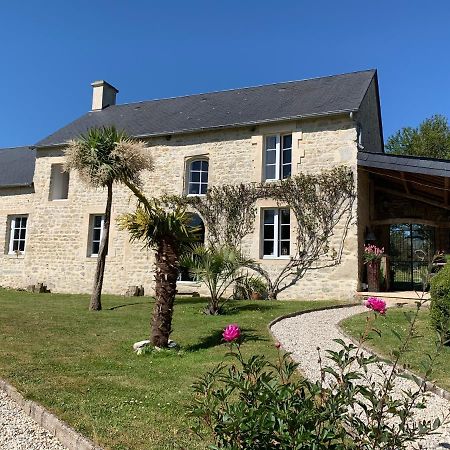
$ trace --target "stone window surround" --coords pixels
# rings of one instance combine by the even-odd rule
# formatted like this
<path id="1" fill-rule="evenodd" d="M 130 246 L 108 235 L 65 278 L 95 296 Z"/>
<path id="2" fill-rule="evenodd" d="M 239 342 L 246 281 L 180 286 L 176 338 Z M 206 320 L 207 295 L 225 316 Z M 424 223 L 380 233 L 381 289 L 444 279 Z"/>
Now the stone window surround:
<path id="1" fill-rule="evenodd" d="M 10 257 L 14 257 L 15 258 L 24 256 L 26 252 L 26 248 L 28 239 L 28 233 L 27 233 L 29 222 L 29 214 L 11 214 L 7 216 L 6 239 L 5 253 Z M 27 218 L 25 228 L 19 227 L 19 229 L 25 229 L 25 237 L 21 240 L 19 236 L 19 240 L 24 241 L 24 248 L 18 255 L 13 249 L 14 235 L 14 231 L 16 228 L 16 219 L 20 219 L 23 218 Z"/>
<path id="2" fill-rule="evenodd" d="M 260 209 L 260 259 L 267 260 L 286 260 L 290 259 L 292 251 L 292 239 L 291 235 L 292 231 L 292 224 L 291 215 L 290 213 L 289 235 L 289 239 L 290 255 L 279 255 L 279 247 L 281 240 L 280 234 L 281 230 L 281 225 L 279 219 L 281 210 L 289 210 L 289 207 L 283 207 L 273 206 L 271 207 L 264 207 Z M 275 210 L 274 225 L 274 237 L 273 239 L 276 250 L 275 255 L 264 255 L 264 212 L 270 210 Z"/>
<path id="3" fill-rule="evenodd" d="M 292 137 L 293 139 L 292 133 L 274 133 L 265 135 L 263 141 L 264 145 L 263 154 L 263 161 L 264 171 L 263 176 L 265 181 L 277 181 L 285 178 L 283 175 L 283 170 L 284 166 L 289 165 L 290 167 L 290 172 L 292 175 L 292 150 L 293 144 Z M 275 151 L 275 162 L 268 164 L 267 161 L 267 154 L 268 150 Z M 267 165 L 274 166 L 275 172 L 275 177 L 267 178 Z M 289 163 L 285 163 L 284 159 L 283 154 L 285 150 L 291 150 L 291 160 Z M 285 137 L 291 136 L 291 146 L 284 148 L 283 143 Z M 268 143 L 269 138 L 275 138 L 275 147 L 270 148 L 269 150 Z"/>
<path id="4" fill-rule="evenodd" d="M 292 134 L 291 172 L 291 175 L 298 173 L 301 160 L 304 156 L 304 150 L 301 145 L 304 138 L 303 136 L 302 121 L 298 120 L 299 121 L 293 121 L 262 125 L 257 128 L 259 134 L 254 134 L 251 138 L 251 144 L 254 149 L 253 153 L 254 157 L 254 176 L 252 181 L 259 182 L 265 182 L 265 168 L 264 164 L 265 144 L 265 137 L 271 135 L 281 135 Z"/>
<path id="5" fill-rule="evenodd" d="M 49 201 L 56 202 L 66 201 L 68 200 L 70 181 L 70 177 L 68 172 L 64 172 L 64 161 L 56 158 L 61 161 L 51 163 L 50 170 L 49 194 L 48 199 Z M 58 184 L 56 181 L 56 177 L 60 177 Z M 62 197 L 58 196 L 62 194 Z"/>
<path id="6" fill-rule="evenodd" d="M 88 256 L 92 258 L 98 258 L 98 251 L 94 253 L 93 245 L 94 247 L 94 242 L 98 242 L 100 250 L 100 247 L 103 236 L 104 228 L 104 222 L 105 218 L 104 214 L 91 214 L 90 217 L 89 233 L 88 244 Z M 94 240 L 94 230 L 99 228 L 100 232 L 99 240 Z M 98 216 L 100 219 L 100 227 L 95 227 L 95 221 Z"/>
<path id="7" fill-rule="evenodd" d="M 84 258 L 85 261 L 95 263 L 97 262 L 97 255 L 90 256 L 91 234 L 91 217 L 95 215 L 103 215 L 105 214 L 101 206 L 92 206 L 85 209 L 83 213 L 83 219 L 80 228 L 80 257 Z M 118 231 L 116 224 L 116 219 L 117 215 L 114 210 L 115 209 L 113 204 L 112 210 L 110 231 L 109 236 L 108 253 L 105 258 L 110 259 L 116 257 L 116 249 L 115 244 Z M 128 246 L 127 242 L 124 246 Z"/>
<path id="8" fill-rule="evenodd" d="M 191 167 L 191 164 L 196 161 L 208 161 L 208 187 L 210 176 L 210 163 L 209 154 L 204 154 L 190 155 L 185 157 L 184 166 L 183 187 L 183 191 L 185 195 L 192 196 L 201 196 L 206 194 L 189 194 L 189 183 Z"/>

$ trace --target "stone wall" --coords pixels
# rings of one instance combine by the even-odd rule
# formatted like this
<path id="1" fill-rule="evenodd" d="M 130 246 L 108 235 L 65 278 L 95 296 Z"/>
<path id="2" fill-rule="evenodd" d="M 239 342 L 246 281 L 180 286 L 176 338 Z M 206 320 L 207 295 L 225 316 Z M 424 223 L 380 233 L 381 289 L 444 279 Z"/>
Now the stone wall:
<path id="1" fill-rule="evenodd" d="M 54 292 L 90 292 L 97 258 L 88 257 L 89 218 L 91 214 L 103 214 L 107 195 L 104 191 L 90 189 L 81 183 L 75 173 L 70 173 L 69 199 L 50 201 L 49 196 L 51 165 L 61 163 L 63 158 L 61 149 L 42 149 L 38 152 L 34 180 L 34 193 L 8 193 L 0 191 L 0 235 L 5 243 L 5 250 L 0 256 L 0 285 L 18 287 L 43 282 Z M 347 115 L 333 118 L 284 122 L 268 125 L 149 139 L 149 151 L 155 162 L 155 171 L 143 175 L 145 193 L 150 196 L 158 196 L 164 193 L 180 194 L 185 191 L 186 165 L 190 158 L 202 155 L 209 158 L 209 185 L 219 185 L 262 180 L 263 136 L 272 133 L 293 133 L 293 174 L 303 171 L 312 173 L 343 164 L 353 168 L 356 178 L 356 125 Z M 134 209 L 134 199 L 123 186 L 114 186 L 113 221 L 103 292 L 123 294 L 129 285 L 144 285 L 147 294 L 152 292 L 153 279 L 152 275 L 153 257 L 152 251 L 142 250 L 140 243 L 130 244 L 126 233 L 117 229 L 114 220 L 119 214 Z M 357 205 L 355 201 L 352 221 L 348 229 L 340 265 L 308 272 L 304 278 L 283 293 L 280 298 L 318 299 L 327 298 L 351 298 L 357 289 L 358 272 Z M 6 251 L 8 218 L 12 214 L 29 214 L 25 255 L 9 256 Z M 251 256 L 276 273 L 285 260 L 261 260 L 260 217 L 258 212 L 254 233 L 245 238 L 244 247 Z M 340 223 L 333 238 L 332 247 L 340 246 L 345 223 Z M 184 282 L 179 285 L 179 291 L 199 290 L 199 284 Z M 264 206 L 278 206 L 266 200 Z"/>

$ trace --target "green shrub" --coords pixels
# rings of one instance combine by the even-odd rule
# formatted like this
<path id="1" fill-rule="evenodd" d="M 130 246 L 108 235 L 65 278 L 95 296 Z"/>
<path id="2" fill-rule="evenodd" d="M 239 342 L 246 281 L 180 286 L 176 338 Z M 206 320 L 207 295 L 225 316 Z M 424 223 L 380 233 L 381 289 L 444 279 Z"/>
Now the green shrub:
<path id="1" fill-rule="evenodd" d="M 230 450 L 405 450 L 412 448 L 427 434 L 434 433 L 441 424 L 441 419 L 417 421 L 416 412 L 426 406 L 426 381 L 432 372 L 432 366 L 437 355 L 430 355 L 424 360 L 425 378 L 421 381 L 417 380 L 418 388 L 398 389 L 397 378 L 401 376 L 400 359 L 416 334 L 415 325 L 422 303 L 418 301 L 416 313 L 407 315 L 409 329 L 404 337 L 398 335 L 399 348 L 392 351 L 393 359 L 392 366 L 383 366 L 377 357 L 362 351 L 361 347 L 370 337 L 371 332 L 380 333 L 375 327 L 375 321 L 385 314 L 385 302 L 380 299 L 365 305 L 374 311 L 367 316 L 365 330 L 361 335 L 359 348 L 340 339 L 334 341 L 340 345 L 339 351 L 326 351 L 325 356 L 318 348 L 318 355 L 321 372 L 319 379 L 315 382 L 298 376 L 298 364 L 291 361 L 289 353 L 282 352 L 278 343 L 278 361 L 274 364 L 264 355 L 245 356 L 241 350 L 243 339 L 237 323 L 224 328 L 223 337 L 231 349 L 226 355 L 232 359 L 228 364 L 223 362 L 198 380 L 193 386 L 194 400 L 190 407 L 190 414 L 195 420 L 194 432 L 208 441 L 213 438 L 214 443 L 207 448 Z"/>
<path id="2" fill-rule="evenodd" d="M 267 298 L 267 285 L 264 280 L 257 276 L 252 275 L 250 276 L 244 276 L 236 280 L 233 295 L 234 299 L 245 300 L 252 300 L 255 293 L 259 298 Z"/>
<path id="3" fill-rule="evenodd" d="M 431 297 L 430 316 L 433 327 L 440 333 L 444 333 L 444 336 L 447 340 L 449 336 L 450 306 L 450 263 L 447 263 L 431 280 L 431 287 L 430 291 Z"/>

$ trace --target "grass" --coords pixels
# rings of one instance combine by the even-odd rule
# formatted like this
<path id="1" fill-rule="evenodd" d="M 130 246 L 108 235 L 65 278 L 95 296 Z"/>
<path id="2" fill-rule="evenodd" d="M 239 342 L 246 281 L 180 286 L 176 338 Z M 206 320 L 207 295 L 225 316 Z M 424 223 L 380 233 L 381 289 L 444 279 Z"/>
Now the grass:
<path id="1" fill-rule="evenodd" d="M 405 314 L 413 314 L 416 310 L 412 308 L 393 308 L 388 310 L 385 316 L 379 316 L 375 323 L 375 328 L 381 331 L 381 337 L 372 332 L 370 335 L 371 338 L 365 345 L 375 351 L 381 356 L 392 361 L 391 351 L 399 348 L 399 341 L 391 330 L 397 331 L 401 336 L 405 336 L 409 328 L 409 324 Z M 436 350 L 436 340 L 438 337 L 431 325 L 429 315 L 429 309 L 425 307 L 419 312 L 417 321 L 416 336 L 412 341 L 409 350 L 404 354 L 401 363 L 409 365 L 410 369 L 418 375 L 423 375 L 424 370 L 422 365 L 428 355 L 434 354 Z M 441 352 L 434 366 L 432 377 L 438 385 L 445 389 L 450 391 L 450 347 L 446 346 Z M 358 338 L 365 329 L 367 313 L 359 315 L 353 316 L 345 320 L 341 324 L 342 328 L 349 334 Z"/>
<path id="2" fill-rule="evenodd" d="M 9 381 L 27 397 L 42 404 L 76 429 L 107 449 L 117 450 L 134 449 L 205 449 L 205 444 L 189 431 L 191 423 L 186 414 L 186 408 L 192 397 L 191 386 L 197 377 L 223 360 L 226 349 L 221 342 L 221 331 L 228 323 L 238 323 L 242 328 L 247 341 L 243 348 L 244 353 L 262 353 L 275 357 L 276 353 L 266 325 L 275 317 L 296 311 L 328 305 L 333 302 L 265 301 L 254 302 L 240 301 L 230 303 L 224 315 L 213 317 L 200 313 L 206 300 L 195 298 L 176 299 L 172 338 L 181 345 L 181 351 L 164 352 L 137 356 L 131 351 L 132 343 L 147 338 L 153 301 L 145 297 L 127 299 L 111 296 L 103 296 L 104 311 L 98 312 L 87 312 L 88 296 L 37 294 L 0 289 L 0 377 Z"/>

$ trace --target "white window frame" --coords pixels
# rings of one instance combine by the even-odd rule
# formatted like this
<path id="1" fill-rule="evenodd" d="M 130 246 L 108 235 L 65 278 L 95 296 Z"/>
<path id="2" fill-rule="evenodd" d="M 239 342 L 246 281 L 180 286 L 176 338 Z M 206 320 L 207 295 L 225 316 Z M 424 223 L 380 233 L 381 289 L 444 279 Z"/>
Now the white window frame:
<path id="1" fill-rule="evenodd" d="M 88 256 L 94 258 L 98 257 L 98 253 L 94 253 L 93 250 L 93 246 L 94 242 L 97 242 L 97 240 L 94 241 L 93 236 L 94 238 L 94 229 L 96 229 L 99 227 L 94 227 L 95 223 L 95 218 L 97 217 L 101 217 L 100 233 L 99 244 L 99 250 L 100 248 L 101 242 L 103 238 L 104 230 L 104 224 L 105 218 L 104 214 L 91 214 L 90 219 L 89 231 L 88 252 Z"/>
<path id="2" fill-rule="evenodd" d="M 264 178 L 265 181 L 277 181 L 283 179 L 283 166 L 287 164 L 283 162 L 282 157 L 282 151 L 283 153 L 282 144 L 282 138 L 285 136 L 291 136 L 291 148 L 290 146 L 291 154 L 291 162 L 289 163 L 291 167 L 291 175 L 292 173 L 292 133 L 284 133 L 282 134 L 274 134 L 266 135 L 264 139 L 264 150 L 263 148 L 264 156 L 263 158 L 264 164 L 263 163 Z M 266 163 L 267 155 L 267 143 L 268 139 L 275 137 L 276 139 L 276 145 L 275 149 L 276 153 L 275 164 L 271 163 L 270 165 L 275 165 L 275 178 L 267 178 L 266 173 L 267 161 Z"/>
<path id="3" fill-rule="evenodd" d="M 199 185 L 199 191 L 201 191 L 201 186 L 206 184 L 206 190 L 208 189 L 209 181 L 209 158 L 205 157 L 194 157 L 187 160 L 186 165 L 187 163 L 186 172 L 186 194 L 189 196 L 203 196 L 207 193 L 190 193 L 190 187 L 191 183 Z M 191 178 L 192 166 L 194 162 L 208 162 L 208 170 L 204 172 L 201 168 L 200 171 L 195 170 L 200 174 L 200 181 L 196 182 L 191 182 Z M 206 183 L 201 181 L 201 177 L 202 173 L 206 173 L 208 178 Z"/>
<path id="4" fill-rule="evenodd" d="M 13 249 L 15 241 L 21 242 L 22 240 L 24 243 L 24 250 L 18 250 L 21 254 L 25 254 L 27 241 L 28 215 L 15 215 L 10 217 L 10 229 L 8 253 L 10 255 L 17 255 L 17 250 Z M 14 233 L 16 229 L 16 219 L 22 219 L 26 217 L 26 224 L 24 228 L 20 227 L 17 229 L 21 230 L 25 229 L 25 238 L 23 239 L 20 238 L 20 230 L 19 233 L 19 239 L 14 239 Z"/>
<path id="5" fill-rule="evenodd" d="M 289 241 L 289 248 L 291 253 L 292 247 L 292 242 L 290 234 L 288 239 L 281 239 L 281 229 L 280 216 L 282 210 L 288 210 L 290 222 L 289 223 L 289 230 L 291 233 L 291 218 L 290 209 L 286 207 L 279 208 L 261 208 L 261 253 L 262 259 L 290 259 L 291 255 L 281 255 L 281 241 Z M 265 211 L 274 211 L 274 239 L 265 239 L 264 235 L 265 215 Z M 270 241 L 274 243 L 274 255 L 264 255 L 264 241 Z"/>

